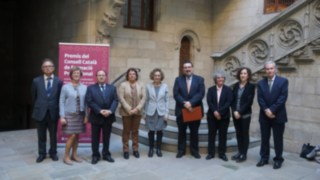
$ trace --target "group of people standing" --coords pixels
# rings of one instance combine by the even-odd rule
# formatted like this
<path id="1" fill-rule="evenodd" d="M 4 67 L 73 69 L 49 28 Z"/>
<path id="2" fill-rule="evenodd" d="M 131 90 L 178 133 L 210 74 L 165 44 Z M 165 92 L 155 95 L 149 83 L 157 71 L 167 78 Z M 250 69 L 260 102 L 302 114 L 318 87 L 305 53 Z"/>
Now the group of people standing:
<path id="1" fill-rule="evenodd" d="M 160 158 L 162 155 L 161 148 L 163 132 L 162 131 L 166 126 L 166 121 L 168 118 L 168 107 L 169 103 L 168 88 L 166 84 L 162 83 L 164 75 L 161 69 L 154 69 L 150 74 L 150 79 L 154 81 L 146 86 L 138 81 L 139 74 L 135 68 L 128 68 L 126 75 L 126 81 L 122 83 L 118 88 L 106 82 L 107 72 L 99 69 L 96 73 L 96 83 L 87 87 L 80 82 L 83 73 L 79 67 L 71 67 L 69 74 L 71 82 L 63 85 L 63 82 L 53 74 L 55 67 L 51 59 L 44 59 L 41 67 L 43 75 L 34 78 L 32 85 L 32 96 L 33 112 L 32 116 L 36 121 L 38 137 L 38 155 L 36 162 L 42 162 L 46 157 L 46 132 L 49 131 L 50 141 L 49 155 L 52 160 L 57 161 L 57 139 L 56 135 L 58 122 L 59 118 L 63 133 L 68 135 L 63 162 L 71 166 L 75 162 L 82 162 L 81 158 L 78 157 L 77 152 L 80 134 L 86 132 L 85 124 L 89 121 L 91 124 L 91 132 L 92 164 L 96 164 L 101 158 L 109 162 L 115 162 L 109 150 L 110 138 L 112 127 L 112 123 L 116 120 L 115 113 L 120 103 L 119 113 L 122 117 L 123 125 L 122 141 L 123 143 L 123 157 L 129 160 L 129 138 L 132 138 L 133 157 L 139 158 L 139 152 L 138 135 L 141 118 L 144 116 L 149 133 L 150 150 L 147 156 L 152 157 L 153 153 L 154 140 L 156 134 L 156 153 Z M 102 132 L 103 141 L 102 154 L 99 153 L 99 147 L 101 130 Z"/>
<path id="2" fill-rule="evenodd" d="M 255 85 L 250 82 L 252 75 L 251 69 L 244 67 L 240 67 L 237 72 L 236 77 L 238 81 L 232 89 L 224 84 L 226 77 L 223 71 L 218 71 L 214 73 L 213 78 L 215 85 L 209 88 L 207 94 L 206 98 L 208 106 L 207 116 L 208 134 L 208 153 L 205 159 L 209 160 L 215 157 L 215 139 L 218 132 L 218 157 L 224 161 L 228 161 L 226 154 L 227 133 L 231 115 L 236 131 L 238 152 L 230 158 L 239 163 L 247 160 L 247 153 L 249 145 L 249 133 L 252 111 L 252 106 L 255 93 Z M 275 154 L 273 168 L 280 169 L 284 160 L 282 156 L 283 150 L 283 137 L 287 115 L 285 106 L 288 95 L 288 81 L 286 78 L 276 75 L 276 64 L 272 61 L 267 61 L 264 66 L 266 77 L 259 81 L 257 85 L 257 100 L 260 107 L 259 115 L 259 119 L 261 135 L 260 159 L 256 166 L 260 167 L 268 164 L 270 153 L 270 143 L 271 129 L 273 134 Z M 198 159 L 201 158 L 198 148 L 198 131 L 200 123 L 200 119 L 196 121 L 184 123 L 181 109 L 185 108 L 191 111 L 194 107 L 199 106 L 203 107 L 202 102 L 205 92 L 204 81 L 202 77 L 193 74 L 193 65 L 190 61 L 183 64 L 183 75 L 176 78 L 174 85 L 174 98 L 176 101 L 176 106 L 175 113 L 179 130 L 177 159 L 185 155 L 186 135 L 186 127 L 188 126 L 190 130 L 190 149 L 191 155 Z"/>
<path id="3" fill-rule="evenodd" d="M 46 158 L 46 131 L 49 130 L 50 138 L 50 156 L 54 161 L 58 161 L 56 142 L 57 121 L 59 116 L 63 131 L 68 137 L 65 150 L 64 163 L 72 165 L 73 161 L 78 162 L 82 161 L 77 154 L 77 150 L 79 139 L 79 134 L 85 132 L 85 124 L 89 121 L 91 125 L 92 157 L 92 164 L 97 164 L 101 157 L 99 151 L 100 133 L 103 133 L 102 159 L 110 162 L 114 162 L 109 149 L 109 144 L 112 124 L 115 120 L 115 112 L 120 103 L 119 113 L 122 117 L 123 125 L 122 137 L 123 149 L 123 157 L 129 160 L 129 140 L 131 135 L 133 155 L 136 159 L 140 157 L 138 139 L 139 128 L 141 119 L 144 118 L 148 129 L 149 147 L 148 157 L 153 157 L 155 147 L 157 156 L 162 157 L 161 147 L 162 143 L 163 131 L 166 127 L 169 113 L 169 98 L 168 85 L 162 82 L 165 77 L 161 69 L 157 68 L 151 71 L 150 76 L 152 82 L 145 85 L 139 81 L 139 76 L 136 68 L 129 68 L 126 73 L 126 81 L 120 84 L 118 88 L 106 83 L 106 73 L 103 69 L 96 72 L 97 83 L 87 87 L 80 82 L 82 72 L 79 67 L 73 67 L 70 71 L 71 83 L 64 85 L 54 74 L 54 63 L 49 59 L 44 59 L 42 66 L 43 75 L 35 78 L 32 85 L 33 117 L 37 121 L 38 143 L 39 155 L 36 161 L 41 162 Z M 218 132 L 218 157 L 224 161 L 228 161 L 226 153 L 227 132 L 231 116 L 234 123 L 238 145 L 238 153 L 230 157 L 237 162 L 246 161 L 249 144 L 249 130 L 251 118 L 253 101 L 255 94 L 255 86 L 250 82 L 252 74 L 250 68 L 240 67 L 236 76 L 239 82 L 234 85 L 233 89 L 225 85 L 225 74 L 221 71 L 216 72 L 213 77 L 215 85 L 208 89 L 207 98 L 208 109 L 207 113 L 208 135 L 208 153 L 205 159 L 209 160 L 215 157 L 215 140 Z M 282 156 L 284 126 L 287 119 L 285 105 L 288 93 L 288 79 L 276 75 L 276 64 L 269 60 L 264 67 L 267 77 L 261 80 L 257 85 L 258 101 L 260 108 L 259 119 L 262 139 L 260 153 L 261 159 L 256 166 L 260 167 L 268 163 L 270 152 L 269 140 L 272 128 L 276 155 L 274 159 L 274 169 L 280 168 L 284 160 Z M 173 90 L 173 95 L 176 102 L 175 112 L 178 129 L 178 146 L 176 158 L 181 158 L 186 154 L 187 128 L 190 132 L 190 152 L 193 157 L 200 160 L 198 133 L 201 120 L 204 114 L 204 110 L 202 101 L 205 95 L 204 78 L 193 73 L 193 65 L 191 61 L 183 62 L 183 74 L 175 79 Z M 183 111 L 193 112 L 196 107 L 201 107 L 201 118 L 186 122 L 184 118 Z"/>

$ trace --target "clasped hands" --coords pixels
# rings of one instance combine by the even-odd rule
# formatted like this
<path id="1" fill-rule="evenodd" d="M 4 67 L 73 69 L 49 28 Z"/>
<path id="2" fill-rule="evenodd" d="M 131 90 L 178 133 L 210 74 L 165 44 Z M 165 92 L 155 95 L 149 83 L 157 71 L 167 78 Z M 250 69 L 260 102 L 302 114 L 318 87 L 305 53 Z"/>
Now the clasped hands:
<path id="1" fill-rule="evenodd" d="M 106 109 L 102 109 L 100 112 L 100 114 L 104 116 L 105 117 L 107 117 L 112 114 L 112 111 Z"/>
<path id="2" fill-rule="evenodd" d="M 275 118 L 275 116 L 269 108 L 266 108 L 268 109 L 264 109 L 266 110 L 264 111 L 266 116 L 271 119 Z"/>
<path id="3" fill-rule="evenodd" d="M 184 103 L 184 107 L 190 111 L 191 113 L 192 110 L 192 106 L 190 102 L 189 101 L 185 101 Z"/>
<path id="4" fill-rule="evenodd" d="M 217 120 L 221 120 L 221 116 L 219 112 L 218 111 L 214 111 L 214 116 Z"/>
<path id="5" fill-rule="evenodd" d="M 137 108 L 133 108 L 135 109 L 131 109 L 129 112 L 129 115 L 134 115 L 139 113 L 139 109 Z"/>

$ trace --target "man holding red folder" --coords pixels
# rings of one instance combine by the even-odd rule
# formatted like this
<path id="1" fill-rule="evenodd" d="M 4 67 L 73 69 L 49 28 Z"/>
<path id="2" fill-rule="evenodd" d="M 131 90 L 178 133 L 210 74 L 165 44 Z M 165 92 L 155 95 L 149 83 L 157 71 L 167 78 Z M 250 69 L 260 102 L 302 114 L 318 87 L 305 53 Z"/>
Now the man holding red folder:
<path id="1" fill-rule="evenodd" d="M 193 65 L 191 61 L 187 61 L 183 63 L 183 75 L 179 76 L 175 80 L 173 91 L 175 102 L 176 100 L 175 114 L 177 119 L 176 120 L 178 127 L 178 151 L 176 157 L 180 158 L 185 155 L 186 151 L 186 130 L 189 126 L 190 134 L 190 149 L 191 155 L 195 157 L 196 159 L 200 159 L 201 157 L 199 153 L 198 140 L 198 130 L 200 125 L 200 121 L 203 115 L 203 107 L 202 100 L 205 94 L 205 88 L 204 81 L 203 77 L 193 74 Z M 190 116 L 190 114 L 198 112 L 199 111 L 194 111 L 194 108 L 198 108 L 201 107 L 201 113 L 200 117 L 195 114 L 196 119 L 190 119 L 186 116 Z M 187 111 L 187 113 L 183 113 L 183 111 Z M 190 121 L 186 121 L 187 118 Z"/>

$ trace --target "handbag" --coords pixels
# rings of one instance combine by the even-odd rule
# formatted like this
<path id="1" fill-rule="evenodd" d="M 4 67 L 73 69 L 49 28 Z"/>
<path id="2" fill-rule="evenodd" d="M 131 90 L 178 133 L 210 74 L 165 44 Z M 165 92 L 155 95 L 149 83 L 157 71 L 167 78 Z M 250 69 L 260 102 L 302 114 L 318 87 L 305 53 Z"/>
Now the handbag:
<path id="1" fill-rule="evenodd" d="M 308 144 L 303 144 L 302 147 L 300 155 L 301 158 L 304 158 L 308 160 L 313 160 L 314 158 L 315 157 L 309 158 L 306 156 L 316 147 L 309 144 L 311 143 L 306 143 Z"/>

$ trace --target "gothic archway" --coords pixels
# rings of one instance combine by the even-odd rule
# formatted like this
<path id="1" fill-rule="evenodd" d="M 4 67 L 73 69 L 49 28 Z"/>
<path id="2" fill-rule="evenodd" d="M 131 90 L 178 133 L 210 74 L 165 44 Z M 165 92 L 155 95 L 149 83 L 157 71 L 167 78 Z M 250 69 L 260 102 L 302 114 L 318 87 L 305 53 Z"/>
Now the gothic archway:
<path id="1" fill-rule="evenodd" d="M 184 36 L 181 41 L 180 46 L 179 63 L 179 75 L 182 75 L 183 71 L 182 70 L 183 66 L 182 68 L 184 62 L 187 61 L 191 60 L 191 42 L 189 38 L 185 36 Z"/>

